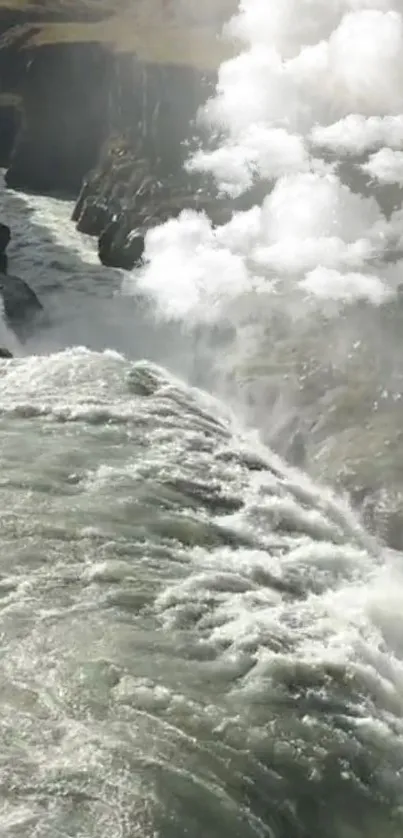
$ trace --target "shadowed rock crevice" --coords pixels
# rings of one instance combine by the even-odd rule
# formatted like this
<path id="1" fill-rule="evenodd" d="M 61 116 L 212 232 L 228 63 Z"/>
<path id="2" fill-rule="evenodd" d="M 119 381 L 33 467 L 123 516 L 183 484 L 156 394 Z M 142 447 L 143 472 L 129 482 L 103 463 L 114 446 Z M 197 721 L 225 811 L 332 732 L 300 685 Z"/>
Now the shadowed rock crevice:
<path id="1" fill-rule="evenodd" d="M 8 274 L 8 259 L 6 251 L 11 239 L 11 231 L 9 226 L 0 222 L 0 286 L 1 306 L 6 322 L 13 330 L 20 340 L 24 340 L 31 330 L 34 321 L 44 309 L 35 293 L 24 280 L 19 277 Z M 12 357 L 7 348 L 0 348 L 0 357 Z"/>
<path id="2" fill-rule="evenodd" d="M 28 49 L 25 70 L 21 79 L 19 92 L 22 98 L 23 119 L 15 141 L 5 182 L 9 187 L 44 193 L 59 192 L 74 196 L 80 188 L 82 179 L 97 157 L 107 129 L 104 117 L 105 98 L 109 75 L 112 71 L 111 60 L 106 51 L 97 45 L 85 45 L 75 44 L 44 47 L 33 54 Z"/>
<path id="3" fill-rule="evenodd" d="M 32 329 L 32 325 L 42 311 L 42 306 L 33 290 L 19 277 L 10 275 L 0 274 L 0 290 L 3 300 L 4 313 L 6 320 L 18 337 L 22 340 L 29 334 Z"/>

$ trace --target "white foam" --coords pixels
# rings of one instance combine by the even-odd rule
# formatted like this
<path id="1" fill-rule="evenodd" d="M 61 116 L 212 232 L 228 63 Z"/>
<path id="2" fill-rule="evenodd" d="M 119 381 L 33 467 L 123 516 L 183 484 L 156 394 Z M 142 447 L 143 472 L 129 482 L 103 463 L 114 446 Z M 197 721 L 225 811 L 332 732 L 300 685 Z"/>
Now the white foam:
<path id="1" fill-rule="evenodd" d="M 77 253 L 84 264 L 98 265 L 98 260 L 96 242 L 93 237 L 79 233 L 70 222 L 74 204 L 63 199 L 44 197 L 40 195 L 31 195 L 19 191 L 18 198 L 23 201 L 32 209 L 34 222 L 50 231 L 56 243 L 68 248 L 72 253 Z"/>
<path id="2" fill-rule="evenodd" d="M 274 178 L 287 172 L 302 171 L 317 163 L 309 158 L 305 140 L 311 135 L 316 142 L 324 139 L 327 147 L 332 147 L 332 138 L 340 148 L 339 132 L 348 116 L 367 118 L 399 115 L 403 105 L 403 94 L 400 82 L 403 66 L 403 26 L 401 14 L 384 4 L 378 9 L 375 4 L 353 4 L 354 11 L 341 15 L 341 4 L 327 4 L 290 2 L 275 5 L 248 0 L 230 30 L 250 42 L 250 48 L 237 58 L 224 64 L 220 71 L 216 98 L 208 104 L 204 115 L 214 127 L 227 129 L 228 136 L 219 149 L 212 152 L 198 152 L 189 167 L 213 172 L 223 187 L 246 189 L 256 171 L 261 177 Z M 337 119 L 343 120 L 331 133 L 328 127 Z"/>
<path id="3" fill-rule="evenodd" d="M 368 150 L 375 149 L 387 144 L 391 148 L 399 149 L 403 143 L 403 115 L 389 116 L 374 116 L 366 117 L 360 114 L 351 114 L 328 126 L 313 126 L 310 137 L 312 143 L 339 154 L 361 155 Z"/>
<path id="4" fill-rule="evenodd" d="M 220 319 L 228 302 L 247 292 L 269 295 L 282 289 L 287 291 L 286 303 L 297 292 L 306 273 L 325 267 L 346 274 L 347 280 L 338 282 L 338 288 L 349 288 L 343 299 L 350 301 L 362 296 L 364 287 L 360 275 L 371 275 L 371 262 L 386 248 L 388 227 L 375 200 L 355 194 L 333 174 L 303 173 L 281 177 L 261 207 L 235 215 L 229 223 L 217 229 L 213 228 L 206 216 L 186 211 L 179 217 L 149 232 L 146 242 L 147 267 L 137 275 L 136 282 L 157 300 L 162 317 L 212 322 Z M 380 303 L 378 278 L 365 283 L 366 296 L 376 304 Z M 319 298 L 312 285 L 304 283 L 304 290 Z M 382 298 L 389 296 L 386 290 Z"/>
<path id="5" fill-rule="evenodd" d="M 359 273 L 342 274 L 337 271 L 318 267 L 306 275 L 300 284 L 303 289 L 322 299 L 345 300 L 353 301 L 359 299 L 368 299 L 374 304 L 380 304 L 390 297 L 393 293 L 378 277 Z"/>
<path id="6" fill-rule="evenodd" d="M 387 148 L 383 148 L 371 156 L 369 162 L 362 165 L 362 169 L 370 174 L 374 178 L 384 183 L 403 185 L 403 152 Z"/>

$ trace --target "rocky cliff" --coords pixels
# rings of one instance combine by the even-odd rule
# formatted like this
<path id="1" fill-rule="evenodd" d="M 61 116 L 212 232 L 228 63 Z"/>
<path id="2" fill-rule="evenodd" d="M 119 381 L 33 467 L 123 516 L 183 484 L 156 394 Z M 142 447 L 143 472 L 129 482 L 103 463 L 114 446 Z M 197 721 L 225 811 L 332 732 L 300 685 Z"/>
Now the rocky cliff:
<path id="1" fill-rule="evenodd" d="M 81 190 L 74 217 L 83 231 L 100 236 L 100 255 L 105 263 L 131 268 L 142 250 L 131 231 L 178 212 L 184 206 L 200 204 L 196 184 L 189 185 L 182 168 L 187 144 L 195 134 L 193 121 L 198 105 L 206 99 L 215 79 L 216 68 L 225 51 L 216 35 L 221 21 L 236 4 L 234 0 L 217 0 L 201 12 L 193 1 L 147 0 L 116 0 L 110 7 L 107 0 L 55 0 L 51 16 L 45 3 L 0 2 L 0 165 L 7 166 L 6 183 L 11 188 L 76 197 Z"/>

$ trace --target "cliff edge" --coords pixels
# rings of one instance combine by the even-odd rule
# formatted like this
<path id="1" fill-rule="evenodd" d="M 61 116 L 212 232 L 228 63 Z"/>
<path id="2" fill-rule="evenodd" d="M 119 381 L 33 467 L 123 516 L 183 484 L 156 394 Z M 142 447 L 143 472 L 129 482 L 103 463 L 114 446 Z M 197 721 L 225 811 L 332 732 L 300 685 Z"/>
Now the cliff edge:
<path id="1" fill-rule="evenodd" d="M 0 165 L 7 168 L 6 183 L 11 188 L 79 198 L 74 216 L 81 229 L 100 237 L 100 256 L 105 263 L 130 268 L 139 256 L 139 245 L 133 245 L 132 231 L 173 215 L 185 206 L 200 205 L 199 183 L 190 186 L 182 171 L 187 143 L 193 138 L 196 109 L 210 94 L 220 61 L 231 54 L 231 47 L 218 37 L 223 23 L 237 6 L 236 0 L 205 0 L 202 7 L 194 0 L 57 0 L 51 4 L 43 1 L 0 0 Z"/>

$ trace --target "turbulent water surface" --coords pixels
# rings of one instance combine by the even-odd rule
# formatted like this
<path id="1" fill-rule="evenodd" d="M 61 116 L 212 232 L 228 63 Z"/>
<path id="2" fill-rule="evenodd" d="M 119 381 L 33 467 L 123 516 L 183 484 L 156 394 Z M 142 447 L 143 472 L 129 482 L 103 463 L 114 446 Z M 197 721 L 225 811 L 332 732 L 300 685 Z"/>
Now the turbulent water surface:
<path id="1" fill-rule="evenodd" d="M 29 281 L 45 304 L 46 320 L 22 346 L 2 322 L 0 339 L 16 353 L 13 360 L 0 360 L 0 835 L 13 838 L 400 838 L 403 833 L 403 721 L 402 410 L 401 291 L 403 148 L 403 23 L 399 0 L 244 0 L 229 32 L 244 40 L 245 52 L 221 68 L 217 94 L 204 111 L 215 141 L 192 157 L 189 166 L 213 176 L 224 190 L 238 195 L 260 179 L 264 202 L 216 230 L 204 216 L 188 213 L 148 234 L 146 267 L 130 276 L 99 267 L 92 241 L 74 232 L 68 203 L 1 192 L 1 216 L 13 226 L 10 269 Z M 352 512 L 341 487 L 356 501 L 368 501 L 362 512 Z"/>

